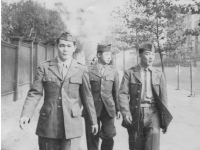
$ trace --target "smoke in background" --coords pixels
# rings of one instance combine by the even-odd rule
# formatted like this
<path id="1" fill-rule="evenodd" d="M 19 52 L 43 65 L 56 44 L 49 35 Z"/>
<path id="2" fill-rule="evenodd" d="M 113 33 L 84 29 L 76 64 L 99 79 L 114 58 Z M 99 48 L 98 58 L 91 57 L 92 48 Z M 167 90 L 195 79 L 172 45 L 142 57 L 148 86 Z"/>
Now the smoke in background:
<path id="1" fill-rule="evenodd" d="M 123 1 L 118 2 L 115 0 L 65 0 L 65 2 L 56 3 L 55 5 L 57 9 L 60 13 L 65 24 L 66 24 L 67 28 L 68 31 L 79 39 L 79 40 L 83 45 L 83 49 L 85 53 L 86 59 L 92 59 L 96 54 L 97 43 L 101 43 L 102 40 L 105 40 L 105 37 L 111 35 L 111 27 L 115 25 L 114 19 L 110 16 L 110 14 L 114 8 L 121 5 L 125 2 Z"/>

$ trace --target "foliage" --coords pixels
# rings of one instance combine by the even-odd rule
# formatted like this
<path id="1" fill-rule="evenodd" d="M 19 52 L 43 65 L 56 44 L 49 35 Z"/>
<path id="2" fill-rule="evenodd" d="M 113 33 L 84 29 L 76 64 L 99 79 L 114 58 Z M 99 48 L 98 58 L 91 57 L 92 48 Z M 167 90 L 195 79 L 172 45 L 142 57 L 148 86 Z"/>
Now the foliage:
<path id="1" fill-rule="evenodd" d="M 112 15 L 124 25 L 118 26 L 117 27 L 115 32 L 119 35 L 117 39 L 117 41 L 126 42 L 129 48 L 132 47 L 136 48 L 137 51 L 138 49 L 140 42 L 151 41 L 153 40 L 150 32 L 147 31 L 145 27 L 148 24 L 147 19 L 142 12 L 144 8 L 140 5 L 138 3 L 132 2 L 126 2 L 123 6 L 122 8 L 118 8 L 113 11 Z"/>
<path id="2" fill-rule="evenodd" d="M 186 42 L 188 36 L 193 35 L 199 35 L 199 30 L 195 29 L 196 30 L 186 29 L 184 25 L 181 21 L 185 14 L 190 13 L 199 13 L 199 7 L 199 3 L 196 3 L 198 9 L 193 9 L 193 7 L 189 5 L 175 5 L 172 0 L 133 0 L 124 4 L 122 8 L 118 8 L 115 11 L 115 18 L 124 21 L 121 21 L 123 25 L 131 31 L 127 34 L 126 32 L 127 37 L 132 33 L 131 40 L 126 37 L 126 42 L 131 44 L 135 44 L 137 50 L 138 45 L 143 42 L 147 41 L 151 41 L 156 45 L 158 53 L 160 54 L 160 57 L 163 71 L 164 71 L 163 58 L 163 54 L 169 53 L 173 51 L 177 51 L 183 47 Z"/>
<path id="3" fill-rule="evenodd" d="M 20 36 L 24 39 L 30 38 L 34 38 L 34 36 L 38 39 L 42 41 L 44 43 L 49 43 L 54 42 L 55 38 L 63 31 L 66 29 L 65 25 L 64 25 L 58 12 L 53 10 L 47 9 L 39 3 L 31 0 L 27 1 L 21 1 L 16 3 L 6 4 L 8 3 L 2 1 L 1 3 L 2 25 L 2 39 L 8 41 L 9 37 L 12 36 Z"/>

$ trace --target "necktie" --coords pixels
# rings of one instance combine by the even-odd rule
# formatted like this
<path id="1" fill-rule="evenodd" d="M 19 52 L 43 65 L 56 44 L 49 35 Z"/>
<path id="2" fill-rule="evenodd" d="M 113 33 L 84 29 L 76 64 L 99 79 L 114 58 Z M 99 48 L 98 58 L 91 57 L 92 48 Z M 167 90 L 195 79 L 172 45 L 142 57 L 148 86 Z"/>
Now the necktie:
<path id="1" fill-rule="evenodd" d="M 150 90 L 148 86 L 149 86 L 149 82 L 148 73 L 148 69 L 144 69 L 145 73 L 145 97 L 150 98 L 151 98 Z"/>
<path id="2" fill-rule="evenodd" d="M 64 68 L 65 66 L 63 62 L 60 66 L 60 73 L 62 77 L 63 80 L 64 77 Z"/>
<path id="3" fill-rule="evenodd" d="M 104 70 L 105 66 L 102 66 L 100 69 L 101 76 L 103 76 L 104 72 L 105 68 Z"/>

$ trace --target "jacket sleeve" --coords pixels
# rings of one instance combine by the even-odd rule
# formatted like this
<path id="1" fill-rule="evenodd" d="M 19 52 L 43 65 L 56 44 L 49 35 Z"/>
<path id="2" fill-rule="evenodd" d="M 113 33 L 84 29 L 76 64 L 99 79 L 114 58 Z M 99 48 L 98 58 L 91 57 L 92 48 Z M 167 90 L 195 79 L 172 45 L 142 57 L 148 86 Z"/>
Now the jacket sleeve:
<path id="1" fill-rule="evenodd" d="M 115 75 L 114 80 L 112 91 L 112 93 L 115 104 L 116 111 L 120 111 L 119 100 L 118 101 L 119 97 L 119 75 L 117 71 L 116 71 Z"/>
<path id="2" fill-rule="evenodd" d="M 22 109 L 21 117 L 27 117 L 31 119 L 38 104 L 40 99 L 42 98 L 43 94 L 43 85 L 42 81 L 44 73 L 44 68 L 41 66 L 40 65 L 37 69 L 37 73 L 34 81 L 32 85 L 30 90 L 29 91 L 24 103 L 23 110 Z"/>
<path id="3" fill-rule="evenodd" d="M 82 85 L 80 87 L 80 95 L 83 106 L 85 108 L 86 112 L 87 115 L 92 125 L 97 124 L 97 120 L 96 111 L 94 104 L 93 96 L 92 96 L 90 83 L 89 80 L 89 73 L 87 69 L 85 69 L 83 74 L 82 81 Z"/>
<path id="4" fill-rule="evenodd" d="M 162 103 L 164 104 L 167 109 L 168 107 L 168 97 L 167 93 L 166 80 L 164 73 L 162 71 L 160 82 L 160 94 Z"/>
<path id="5" fill-rule="evenodd" d="M 130 98 L 128 97 L 130 97 L 129 90 L 129 81 L 130 75 L 129 77 L 128 72 L 127 70 L 124 74 L 124 76 L 123 76 L 119 92 L 119 98 L 120 110 L 123 116 L 124 117 L 128 115 L 131 115 L 129 105 Z"/>

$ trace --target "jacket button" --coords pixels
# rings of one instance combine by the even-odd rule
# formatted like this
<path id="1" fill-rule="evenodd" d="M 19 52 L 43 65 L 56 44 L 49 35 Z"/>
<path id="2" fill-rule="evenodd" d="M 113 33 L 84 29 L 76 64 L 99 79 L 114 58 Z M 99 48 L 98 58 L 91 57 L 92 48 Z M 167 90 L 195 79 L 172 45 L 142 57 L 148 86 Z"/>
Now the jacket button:
<path id="1" fill-rule="evenodd" d="M 137 108 L 137 106 L 134 107 Z"/>
<path id="2" fill-rule="evenodd" d="M 45 115 L 45 113 L 42 114 Z"/>
<path id="3" fill-rule="evenodd" d="M 140 91 L 137 92 L 140 93 Z"/>
<path id="4" fill-rule="evenodd" d="M 137 97 L 136 100 L 139 100 Z"/>
<path id="5" fill-rule="evenodd" d="M 61 106 L 58 106 L 59 109 Z"/>
<path id="6" fill-rule="evenodd" d="M 61 99 L 61 97 L 58 98 Z"/>

